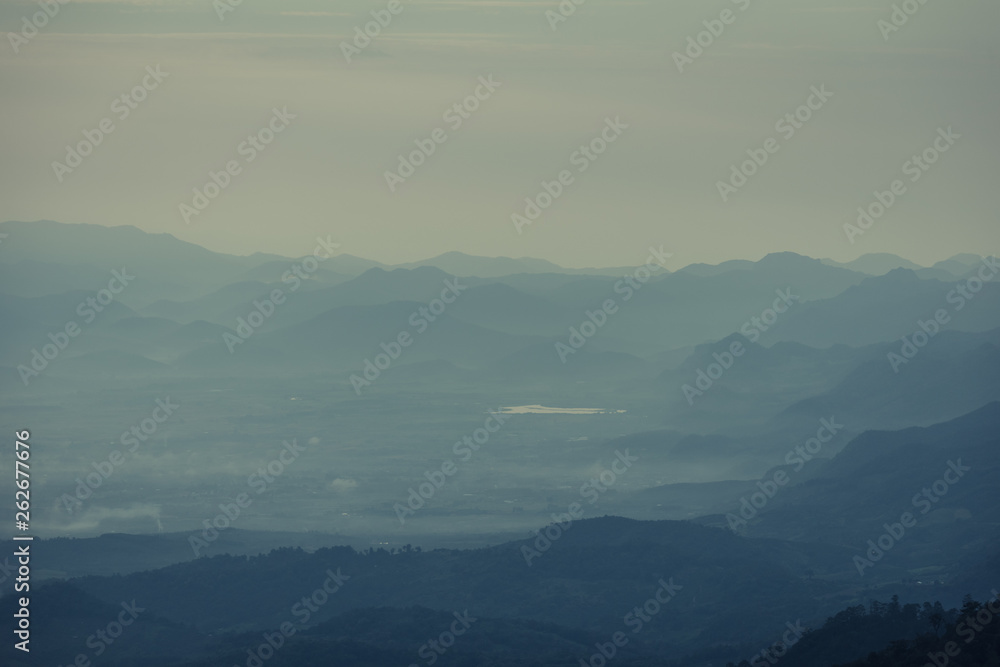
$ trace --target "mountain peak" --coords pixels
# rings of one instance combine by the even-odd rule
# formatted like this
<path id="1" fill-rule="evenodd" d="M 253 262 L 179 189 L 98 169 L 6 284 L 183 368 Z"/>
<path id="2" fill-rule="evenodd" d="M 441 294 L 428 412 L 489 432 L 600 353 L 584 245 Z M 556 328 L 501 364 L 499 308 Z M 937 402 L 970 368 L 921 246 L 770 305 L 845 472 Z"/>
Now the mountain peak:
<path id="1" fill-rule="evenodd" d="M 906 268 L 900 267 L 891 270 L 879 278 L 900 283 L 910 283 L 920 281 L 919 277 L 914 270 Z"/>

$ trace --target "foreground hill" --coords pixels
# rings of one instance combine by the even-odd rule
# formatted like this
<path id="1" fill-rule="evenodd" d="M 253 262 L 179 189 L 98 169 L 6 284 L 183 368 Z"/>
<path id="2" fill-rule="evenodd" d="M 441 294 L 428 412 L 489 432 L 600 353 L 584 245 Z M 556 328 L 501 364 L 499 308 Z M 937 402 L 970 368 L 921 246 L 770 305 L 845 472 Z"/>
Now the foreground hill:
<path id="1" fill-rule="evenodd" d="M 322 583 L 329 569 L 351 577 L 315 617 L 320 621 L 351 610 L 377 606 L 405 607 L 419 605 L 440 610 L 468 610 L 477 615 L 551 622 L 607 633 L 621 629 L 624 614 L 656 593 L 662 578 L 682 587 L 660 614 L 663 618 L 644 640 L 686 649 L 768 635 L 779 629 L 790 616 L 828 614 L 843 605 L 832 596 L 837 587 L 803 577 L 806 562 L 819 572 L 842 566 L 848 552 L 772 541 L 748 541 L 726 531 L 677 522 L 639 522 L 613 518 L 576 521 L 541 556 L 526 558 L 522 547 L 538 548 L 533 539 L 479 550 L 388 553 L 382 550 L 359 553 L 349 548 L 322 549 L 312 554 L 287 549 L 252 558 L 221 556 L 179 564 L 158 571 L 111 578 L 84 578 L 76 581 L 82 589 L 104 600 L 135 596 L 166 619 L 184 619 L 205 633 L 277 626 L 287 614 L 289 603 Z"/>

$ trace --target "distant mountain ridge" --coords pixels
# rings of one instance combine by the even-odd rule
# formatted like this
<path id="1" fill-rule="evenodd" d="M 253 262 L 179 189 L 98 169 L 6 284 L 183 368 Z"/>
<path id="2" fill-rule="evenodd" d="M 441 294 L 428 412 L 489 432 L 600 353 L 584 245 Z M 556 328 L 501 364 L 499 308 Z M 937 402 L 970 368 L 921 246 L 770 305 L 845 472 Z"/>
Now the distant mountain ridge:
<path id="1" fill-rule="evenodd" d="M 184 268 L 197 272 L 191 277 L 204 279 L 214 274 L 226 274 L 233 281 L 266 277 L 274 280 L 275 271 L 285 262 L 294 262 L 297 258 L 265 253 L 242 256 L 216 252 L 177 238 L 171 234 L 146 232 L 132 225 L 110 227 L 87 223 L 64 223 L 42 220 L 33 222 L 11 221 L 0 223 L 0 231 L 8 235 L 4 242 L 12 252 L 0 253 L 0 263 L 40 262 L 60 266 L 73 266 L 96 263 L 117 264 L 126 259 L 160 271 L 168 261 L 175 262 L 173 269 Z M 544 259 L 475 256 L 457 251 L 450 251 L 424 260 L 390 265 L 340 252 L 321 266 L 325 272 L 353 277 L 371 268 L 402 269 L 431 266 L 453 275 L 486 278 L 520 274 L 557 273 L 575 275 L 616 275 L 635 267 L 566 268 Z M 966 253 L 938 262 L 932 267 L 924 267 L 903 258 L 886 253 L 871 253 L 844 264 L 827 259 L 817 260 L 827 265 L 870 275 L 881 275 L 895 268 L 918 270 L 924 268 L 950 272 L 955 275 L 977 262 L 978 256 Z M 748 268 L 768 258 L 756 261 L 741 259 L 727 261 L 717 265 L 691 264 L 680 270 L 699 276 L 711 276 Z M 213 271 L 207 271 L 197 261 L 218 263 Z M 275 267 L 269 270 L 264 267 L 275 263 Z M 777 255 L 796 255 L 788 252 Z"/>

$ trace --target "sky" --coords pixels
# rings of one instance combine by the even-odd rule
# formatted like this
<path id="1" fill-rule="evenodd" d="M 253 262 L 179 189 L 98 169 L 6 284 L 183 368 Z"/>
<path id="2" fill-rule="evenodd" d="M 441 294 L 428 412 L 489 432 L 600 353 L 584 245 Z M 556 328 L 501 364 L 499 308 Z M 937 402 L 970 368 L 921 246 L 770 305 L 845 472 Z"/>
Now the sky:
<path id="1" fill-rule="evenodd" d="M 294 257 L 311 252 L 317 236 L 331 236 L 348 253 L 392 264 L 415 261 L 453 250 L 476 255 L 543 258 L 569 267 L 641 264 L 650 245 L 663 246 L 683 265 L 792 251 L 844 262 L 871 252 L 890 252 L 927 265 L 963 251 L 990 255 L 1000 250 L 995 193 L 1000 164 L 1000 42 L 994 37 L 1000 9 L 996 0 L 908 0 L 895 3 L 877 0 L 583 0 L 474 0 L 417 0 L 377 1 L 257 0 L 51 0 L 49 18 L 35 1 L 0 0 L 0 111 L 0 220 L 37 220 L 136 226 L 229 253 L 273 252 Z M 417 142 L 434 148 L 410 174 L 399 160 L 418 149 Z M 380 16 L 384 24 L 370 43 L 354 42 L 355 34 Z M 861 229 L 858 207 L 877 211 L 886 210 Z M 198 200 L 214 173 L 223 186 Z M 75 162 L 66 149 L 81 144 L 89 154 Z M 547 205 L 535 215 L 525 198 Z"/>

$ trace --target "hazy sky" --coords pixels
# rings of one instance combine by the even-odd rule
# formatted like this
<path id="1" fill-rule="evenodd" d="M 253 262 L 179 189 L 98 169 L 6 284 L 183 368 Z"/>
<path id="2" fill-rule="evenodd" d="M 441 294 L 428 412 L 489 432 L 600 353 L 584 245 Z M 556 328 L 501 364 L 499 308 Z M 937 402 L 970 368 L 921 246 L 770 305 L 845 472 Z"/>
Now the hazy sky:
<path id="1" fill-rule="evenodd" d="M 538 256 L 567 266 L 632 265 L 644 260 L 648 244 L 665 245 L 681 263 L 760 257 L 780 249 L 846 261 L 867 252 L 892 252 L 926 264 L 960 252 L 998 252 L 996 180 L 1000 164 L 1000 39 L 1000 4 L 995 0 L 930 0 L 917 11 L 891 34 L 877 24 L 891 19 L 894 3 L 881 0 L 587 0 L 553 30 L 545 11 L 559 9 L 556 0 L 401 0 L 401 11 L 350 64 L 339 46 L 389 1 L 245 0 L 220 19 L 212 0 L 70 0 L 27 42 L 8 36 L 41 8 L 33 2 L 2 0 L 0 6 L 2 98 L 0 220 L 48 219 L 141 227 L 230 253 L 308 254 L 318 234 L 331 234 L 345 252 L 390 263 L 418 260 L 450 250 L 493 256 Z M 574 180 L 542 215 L 518 234 L 510 218 L 565 169 Z M 392 193 L 384 173 L 440 127 L 448 139 Z M 906 188 L 884 216 L 850 244 L 843 228 L 898 178 Z M 188 225 L 178 209 L 233 159 L 241 173 Z M 779 149 L 724 203 L 717 184 L 772 136 Z M 60 183 L 51 165 L 107 118 L 115 129 Z M 270 122 L 274 106 L 298 116 L 250 163 L 238 147 Z M 501 85 L 456 130 L 442 115 L 490 75 Z M 908 159 L 934 145 L 939 127 L 960 134 L 915 183 L 903 168 Z M 680 72 L 673 55 L 725 9 L 731 22 L 711 25 L 721 34 Z M 822 86 L 833 94 L 789 137 L 775 125 Z M 170 74 L 125 116 L 114 100 L 141 83 L 148 65 Z M 608 117 L 628 125 L 593 163 L 573 152 L 600 135 Z"/>

